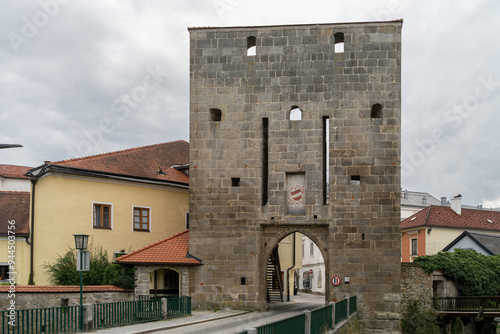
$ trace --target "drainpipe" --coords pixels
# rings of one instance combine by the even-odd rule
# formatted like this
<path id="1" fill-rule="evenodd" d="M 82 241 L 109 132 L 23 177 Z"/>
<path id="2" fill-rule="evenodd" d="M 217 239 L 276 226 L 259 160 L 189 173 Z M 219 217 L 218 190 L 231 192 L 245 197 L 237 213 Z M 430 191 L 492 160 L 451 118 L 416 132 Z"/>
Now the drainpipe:
<path id="1" fill-rule="evenodd" d="M 290 289 L 289 285 L 290 281 L 289 276 L 289 270 L 294 268 L 296 264 L 295 253 L 296 245 L 296 241 L 295 236 L 296 232 L 294 232 L 293 235 L 293 259 L 292 266 L 286 269 L 287 285 L 288 292 L 287 290 L 288 301 L 292 301 L 290 299 Z M 293 287 L 292 292 L 293 294 L 294 288 L 294 287 Z"/>
<path id="2" fill-rule="evenodd" d="M 35 177 L 30 177 L 30 180 L 32 184 L 31 197 L 31 218 L 30 237 L 29 235 L 30 242 L 27 243 L 30 245 L 30 269 L 29 280 L 28 284 L 30 285 L 34 285 L 34 230 L 34 225 L 35 195 L 35 187 L 37 182 L 37 178 Z"/>

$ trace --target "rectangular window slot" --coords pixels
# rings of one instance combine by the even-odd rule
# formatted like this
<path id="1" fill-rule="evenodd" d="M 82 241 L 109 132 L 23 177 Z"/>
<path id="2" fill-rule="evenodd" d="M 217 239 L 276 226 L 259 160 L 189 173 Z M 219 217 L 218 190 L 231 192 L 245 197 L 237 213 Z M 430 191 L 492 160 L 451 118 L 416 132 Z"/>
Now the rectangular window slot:
<path id="1" fill-rule="evenodd" d="M 240 279 L 241 285 L 246 285 L 246 278 L 245 277 L 241 277 Z"/>
<path id="2" fill-rule="evenodd" d="M 269 164 L 268 160 L 269 152 L 269 146 L 268 142 L 269 136 L 269 122 L 268 118 L 263 118 L 263 134 L 262 132 L 263 140 L 263 145 L 262 168 L 262 206 L 266 205 L 268 202 L 268 176 Z"/>
<path id="3" fill-rule="evenodd" d="M 329 116 L 323 116 L 323 204 L 325 205 L 329 204 Z"/>
<path id="4" fill-rule="evenodd" d="M 354 185 L 360 185 L 360 175 L 351 175 L 351 184 Z"/>
<path id="5" fill-rule="evenodd" d="M 240 178 L 238 177 L 233 177 L 235 178 L 231 178 L 231 183 L 232 187 L 239 187 L 240 185 Z"/>

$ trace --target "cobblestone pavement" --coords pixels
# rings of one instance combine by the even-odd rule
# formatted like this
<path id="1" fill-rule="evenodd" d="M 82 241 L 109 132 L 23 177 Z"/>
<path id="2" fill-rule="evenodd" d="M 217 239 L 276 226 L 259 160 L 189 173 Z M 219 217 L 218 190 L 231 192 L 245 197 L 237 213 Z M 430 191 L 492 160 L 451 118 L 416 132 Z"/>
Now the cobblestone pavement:
<path id="1" fill-rule="evenodd" d="M 158 333 L 179 334 L 233 334 L 245 330 L 246 328 L 258 326 L 300 314 L 305 310 L 312 310 L 325 305 L 324 296 L 319 296 L 307 294 L 299 293 L 295 298 L 294 302 L 274 303 L 269 304 L 269 310 L 265 312 L 246 312 L 232 310 L 208 311 L 193 311 L 191 317 L 126 326 L 93 332 L 101 334 L 150 333 L 154 332 Z"/>

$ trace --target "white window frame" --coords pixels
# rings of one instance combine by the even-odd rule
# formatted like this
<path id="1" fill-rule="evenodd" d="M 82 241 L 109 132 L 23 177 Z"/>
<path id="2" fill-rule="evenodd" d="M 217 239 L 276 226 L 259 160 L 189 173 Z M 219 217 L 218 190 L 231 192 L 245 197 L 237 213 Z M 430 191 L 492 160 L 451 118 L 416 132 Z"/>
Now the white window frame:
<path id="1" fill-rule="evenodd" d="M 418 238 L 410 238 L 410 255 L 413 256 L 418 256 Z M 415 241 L 415 254 L 413 251 L 413 244 Z"/>

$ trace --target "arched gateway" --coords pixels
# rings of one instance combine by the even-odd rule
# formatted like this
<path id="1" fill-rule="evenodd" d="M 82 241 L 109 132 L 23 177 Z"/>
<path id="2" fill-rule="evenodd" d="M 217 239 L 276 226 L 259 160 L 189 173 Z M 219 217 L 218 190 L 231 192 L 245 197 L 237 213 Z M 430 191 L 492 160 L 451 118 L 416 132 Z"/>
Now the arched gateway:
<path id="1" fill-rule="evenodd" d="M 190 28 L 191 44 L 190 67 L 190 220 L 189 253 L 204 263 L 190 271 L 189 290 L 195 307 L 261 309 L 266 307 L 266 268 L 269 258 L 279 241 L 292 232 L 304 233 L 319 246 L 325 260 L 326 301 L 339 300 L 349 295 L 358 295 L 358 310 L 365 332 L 396 333 L 400 331 L 400 208 L 401 36 L 402 21 L 385 22 L 219 28 Z M 247 53 L 249 36 L 255 41 L 255 52 Z M 334 287 L 329 281 L 334 276 L 340 276 L 343 283 Z M 340 34 L 342 38 L 343 52 L 334 51 Z M 373 114 L 372 105 L 379 105 L 380 113 Z M 300 117 L 292 117 L 291 110 L 300 110 Z M 215 118 L 212 110 L 219 110 Z"/>

